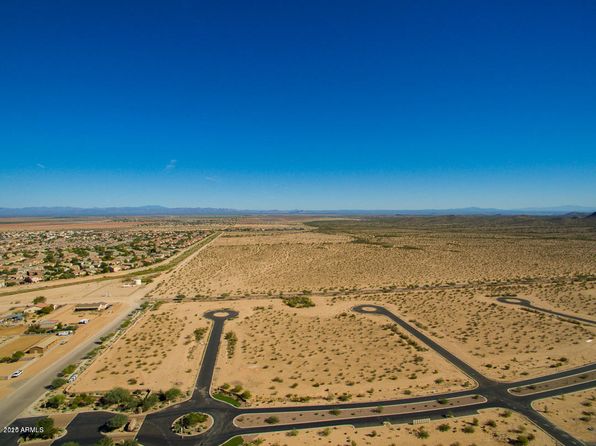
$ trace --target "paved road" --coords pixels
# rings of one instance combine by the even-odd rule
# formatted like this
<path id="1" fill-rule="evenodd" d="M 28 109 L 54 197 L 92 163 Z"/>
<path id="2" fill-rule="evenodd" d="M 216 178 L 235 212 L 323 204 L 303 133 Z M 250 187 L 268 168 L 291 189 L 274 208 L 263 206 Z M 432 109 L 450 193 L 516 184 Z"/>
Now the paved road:
<path id="1" fill-rule="evenodd" d="M 558 316 L 567 319 L 569 319 L 589 324 L 596 325 L 596 321 L 589 319 L 567 314 L 547 309 L 540 307 L 534 306 L 529 300 L 515 297 L 504 296 L 497 298 L 497 302 L 498 301 L 502 303 L 516 305 L 531 309 L 537 311 Z"/>
<path id="2" fill-rule="evenodd" d="M 213 322 L 201 369 L 191 399 L 147 416 L 137 436 L 138 441 L 145 446 L 219 445 L 233 436 L 289 430 L 296 428 L 319 428 L 347 424 L 358 427 L 378 425 L 383 422 L 404 423 L 417 419 L 434 419 L 452 416 L 469 415 L 486 408 L 506 408 L 523 414 L 547 432 L 562 444 L 568 446 L 584 446 L 582 443 L 551 423 L 532 408 L 530 403 L 537 399 L 590 388 L 596 385 L 596 381 L 587 381 L 560 388 L 545 386 L 543 391 L 529 395 L 517 396 L 509 392 L 511 388 L 523 385 L 538 384 L 583 373 L 596 371 L 596 363 L 542 377 L 511 383 L 503 383 L 490 380 L 403 320 L 385 308 L 377 305 L 355 306 L 354 311 L 388 318 L 396 323 L 460 368 L 479 384 L 477 388 L 431 396 L 362 403 L 271 408 L 236 408 L 213 399 L 210 395 L 210 387 L 225 321 L 238 315 L 236 311 L 228 309 L 209 312 L 204 315 Z M 331 419 L 301 423 L 293 423 L 251 428 L 238 428 L 233 423 L 233 419 L 239 415 L 252 413 L 289 412 L 373 407 L 398 404 L 428 402 L 429 409 L 422 408 L 416 412 L 391 415 L 381 414 L 341 420 Z M 101 438 L 100 427 L 109 415 L 104 412 L 91 412 L 78 415 L 68 427 L 68 436 L 53 443 L 59 445 L 68 440 L 76 441 L 82 446 L 92 445 Z M 171 431 L 172 422 L 180 416 L 191 411 L 198 411 L 210 414 L 214 420 L 212 428 L 200 435 L 192 437 L 180 437 Z M 465 397 L 478 394 L 486 399 L 478 403 L 461 407 L 437 408 L 434 402 L 439 398 Z M 16 436 L 1 435 L 0 446 L 16 444 Z M 16 425 L 32 425 L 35 419 L 19 419 Z"/>
<path id="3" fill-rule="evenodd" d="M 128 307 L 122 311 L 121 315 L 115 318 L 104 327 L 94 336 L 84 341 L 67 354 L 51 365 L 31 378 L 27 378 L 19 382 L 16 390 L 6 398 L 0 399 L 0 429 L 8 425 L 23 411 L 39 398 L 46 392 L 46 388 L 61 370 L 70 364 L 83 358 L 92 348 L 95 343 L 103 336 L 117 329 L 122 322 L 128 315 L 130 311 L 136 307 L 140 298 L 138 299 L 133 298 L 129 303 Z M 26 376 L 26 372 L 22 376 Z"/>

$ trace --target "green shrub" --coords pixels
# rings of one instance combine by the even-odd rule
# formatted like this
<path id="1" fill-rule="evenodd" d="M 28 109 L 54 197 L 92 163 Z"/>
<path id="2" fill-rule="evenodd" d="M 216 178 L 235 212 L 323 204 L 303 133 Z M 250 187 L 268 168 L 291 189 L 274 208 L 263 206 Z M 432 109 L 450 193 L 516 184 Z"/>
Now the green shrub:
<path id="1" fill-rule="evenodd" d="M 303 295 L 304 296 L 297 296 L 284 298 L 283 300 L 285 304 L 293 308 L 301 308 L 314 307 L 315 305 L 311 298 L 307 296 Z"/>
<path id="2" fill-rule="evenodd" d="M 182 394 L 181 390 L 177 388 L 173 387 L 165 392 L 163 394 L 166 401 L 171 401 L 176 399 L 180 397 Z"/>
<path id="3" fill-rule="evenodd" d="M 107 420 L 106 425 L 107 430 L 112 431 L 119 429 L 125 426 L 128 421 L 128 417 L 122 414 L 116 414 L 111 418 Z"/>
<path id="4" fill-rule="evenodd" d="M 64 402 L 66 398 L 64 394 L 59 394 L 51 397 L 47 400 L 44 406 L 47 408 L 51 408 L 58 409 Z"/>
<path id="5" fill-rule="evenodd" d="M 50 385 L 50 388 L 55 389 L 57 389 L 61 387 L 67 383 L 67 380 L 63 378 L 55 378 Z"/>

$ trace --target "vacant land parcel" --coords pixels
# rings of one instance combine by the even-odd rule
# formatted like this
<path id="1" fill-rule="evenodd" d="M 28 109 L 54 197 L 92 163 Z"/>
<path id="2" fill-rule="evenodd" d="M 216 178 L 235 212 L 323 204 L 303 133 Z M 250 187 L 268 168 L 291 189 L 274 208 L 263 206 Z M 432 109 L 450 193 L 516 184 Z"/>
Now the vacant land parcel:
<path id="1" fill-rule="evenodd" d="M 229 323 L 229 330 L 235 335 L 237 346 L 232 352 L 224 347 L 220 351 L 214 383 L 215 388 L 224 385 L 241 386 L 252 393 L 250 404 L 257 405 L 284 404 L 314 402 L 369 401 L 437 393 L 473 387 L 473 381 L 439 356 L 413 340 L 404 331 L 396 330 L 381 318 L 370 318 L 350 311 L 351 303 L 331 303 L 328 299 L 317 298 L 315 307 L 296 309 L 289 308 L 280 301 L 254 301 L 252 312 Z"/>
<path id="2" fill-rule="evenodd" d="M 122 387 L 133 389 L 165 390 L 172 387 L 178 387 L 183 390 L 189 390 L 194 383 L 207 337 L 209 324 L 203 315 L 205 305 L 189 303 L 185 304 L 170 304 L 162 304 L 155 311 L 149 310 L 119 339 L 95 360 L 95 361 L 76 382 L 71 391 L 76 392 L 106 391 L 116 387 Z"/>
<path id="3" fill-rule="evenodd" d="M 279 233 L 263 231 L 259 236 L 249 232 L 227 232 L 206 250 L 169 278 L 156 292 L 164 297 L 178 294 L 214 296 L 262 293 L 298 292 L 305 289 L 314 292 L 355 288 L 362 289 L 395 286 L 415 286 L 439 284 L 505 282 L 576 276 L 591 276 L 596 270 L 596 258 L 593 254 L 596 244 L 595 223 L 591 220 L 523 218 L 403 218 L 357 220 L 328 220 L 309 223 L 310 232 L 300 231 Z"/>

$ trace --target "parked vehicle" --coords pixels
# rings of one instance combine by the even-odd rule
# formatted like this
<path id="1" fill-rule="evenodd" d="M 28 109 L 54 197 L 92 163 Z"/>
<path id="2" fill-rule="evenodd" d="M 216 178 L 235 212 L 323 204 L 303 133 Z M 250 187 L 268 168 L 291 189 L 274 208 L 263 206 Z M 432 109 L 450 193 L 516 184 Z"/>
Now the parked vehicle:
<path id="1" fill-rule="evenodd" d="M 20 370 L 17 370 L 10 375 L 12 379 L 13 378 L 16 378 L 20 376 L 21 374 L 22 376 L 23 370 L 19 369 Z"/>

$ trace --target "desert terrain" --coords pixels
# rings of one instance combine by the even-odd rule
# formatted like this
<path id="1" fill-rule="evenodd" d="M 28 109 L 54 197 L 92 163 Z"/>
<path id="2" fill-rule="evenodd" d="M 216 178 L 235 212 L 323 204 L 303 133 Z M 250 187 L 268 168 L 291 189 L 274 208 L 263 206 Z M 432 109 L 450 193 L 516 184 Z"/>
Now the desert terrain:
<path id="1" fill-rule="evenodd" d="M 370 401 L 459 390 L 473 387 L 473 381 L 435 353 L 416 343 L 409 344 L 407 334 L 400 330 L 394 333 L 386 320 L 356 314 L 350 310 L 355 302 L 333 302 L 325 298 L 314 298 L 315 307 L 292 309 L 279 300 L 253 300 L 250 315 L 241 312 L 237 320 L 231 321 L 226 329 L 236 334 L 238 347 L 231 357 L 225 348 L 220 349 L 213 385 L 216 389 L 224 384 L 243 386 L 253 394 L 250 403 L 256 405 L 303 404 L 307 402 Z"/>
<path id="2" fill-rule="evenodd" d="M 596 431 L 594 424 L 596 417 L 596 389 L 590 389 L 590 390 L 558 396 L 540 400 L 533 403 L 533 407 L 537 410 L 545 417 L 575 437 L 589 444 L 596 443 Z"/>
<path id="3" fill-rule="evenodd" d="M 464 218 L 449 219 L 389 218 L 357 221 L 320 221 L 306 224 L 296 223 L 297 231 L 293 234 L 267 233 L 266 228 L 259 234 L 226 232 L 203 254 L 167 280 L 156 291 L 157 296 L 171 296 L 177 294 L 214 296 L 298 292 L 305 289 L 313 292 L 357 288 L 361 289 L 396 286 L 400 287 L 442 284 L 504 282 L 590 275 L 596 268 L 596 259 L 593 254 L 596 237 L 588 224 L 562 225 L 534 218 L 535 229 L 529 230 L 523 225 L 531 223 L 513 218 L 500 220 Z M 305 229 L 316 232 L 310 235 Z"/>
<path id="4" fill-rule="evenodd" d="M 343 426 L 312 430 L 291 431 L 259 435 L 257 440 L 263 440 L 262 446 L 334 445 L 357 446 L 365 445 L 376 446 L 408 445 L 417 446 L 455 446 L 483 445 L 491 446 L 515 444 L 519 437 L 532 438 L 532 444 L 544 446 L 555 446 L 556 442 L 524 417 L 513 413 L 508 418 L 503 417 L 503 410 L 488 409 L 475 416 L 463 417 L 432 421 L 417 426 L 388 424 L 369 428 L 354 428 L 350 426 Z"/>
<path id="5" fill-rule="evenodd" d="M 166 390 L 175 386 L 185 392 L 191 389 L 196 378 L 209 328 L 208 321 L 202 317 L 201 305 L 165 303 L 154 310 L 149 310 L 142 316 L 112 345 L 101 354 L 69 390 L 74 393 L 107 391 L 115 387 L 134 389 Z M 195 330 L 201 330 L 203 334 L 200 340 L 195 339 Z"/>
<path id="6" fill-rule="evenodd" d="M 207 243 L 180 261 L 143 277 L 141 286 L 121 278 L 0 295 L 0 311 L 8 313 L 30 306 L 40 294 L 59 308 L 47 317 L 70 323 L 83 316 L 71 312 L 75 303 L 105 302 L 113 305 L 75 333 L 72 340 L 92 337 L 110 319 L 137 309 L 134 318 L 88 362 L 76 380 L 57 392 L 66 391 L 71 396 L 92 393 L 96 399 L 116 388 L 155 393 L 176 387 L 182 391 L 180 399 L 160 402 L 158 411 L 174 404 L 196 404 L 191 396 L 206 355 L 214 362 L 213 377 L 200 391 L 246 409 L 318 405 L 326 406 L 371 402 L 361 410 L 364 416 L 376 416 L 377 401 L 429 396 L 420 408 L 451 403 L 437 395 L 455 391 L 465 392 L 457 404 L 477 404 L 488 401 L 481 393 L 473 398 L 477 383 L 434 350 L 386 316 L 353 312 L 355 305 L 380 305 L 486 376 L 505 383 L 557 373 L 596 362 L 596 326 L 592 321 L 596 312 L 596 227 L 593 221 L 569 218 L 473 217 L 324 218 L 252 217 L 244 218 L 183 221 L 184 230 L 216 231 Z M 479 415 L 415 425 L 400 424 L 368 428 L 336 427 L 262 435 L 263 444 L 415 444 L 426 445 L 511 444 L 529 437 L 534 444 L 555 444 L 551 437 L 518 413 L 503 415 L 502 409 L 483 409 Z M 587 392 L 551 398 L 547 418 L 582 440 L 593 441 L 584 419 L 594 396 Z M 211 330 L 216 325 L 203 314 L 228 308 L 239 314 L 224 322 L 217 354 L 207 355 Z M 0 351 L 9 355 L 21 338 L 23 326 L 1 328 Z M 496 300 L 504 295 L 527 299 L 537 310 Z M 54 356 L 54 349 L 25 369 L 32 374 Z M 244 423 L 263 423 L 258 415 L 245 417 Z M 406 409 L 386 407 L 387 414 Z M 294 423 L 298 418 L 291 415 L 285 422 Z M 546 311 L 566 313 L 566 318 Z"/>

